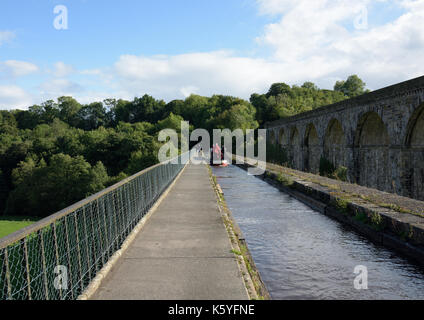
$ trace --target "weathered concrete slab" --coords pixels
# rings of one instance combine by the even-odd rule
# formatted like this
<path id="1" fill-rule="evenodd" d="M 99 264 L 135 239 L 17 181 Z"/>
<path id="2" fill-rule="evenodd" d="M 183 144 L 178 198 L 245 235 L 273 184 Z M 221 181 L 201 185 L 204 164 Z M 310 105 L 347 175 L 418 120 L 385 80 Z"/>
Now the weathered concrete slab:
<path id="1" fill-rule="evenodd" d="M 92 300 L 143 300 L 147 299 L 158 300 L 222 300 L 235 299 L 240 300 L 249 299 L 230 244 L 218 207 L 213 189 L 210 183 L 206 166 L 189 165 L 169 194 L 159 206 L 157 210 L 149 220 L 125 254 L 114 267 L 93 297 Z"/>

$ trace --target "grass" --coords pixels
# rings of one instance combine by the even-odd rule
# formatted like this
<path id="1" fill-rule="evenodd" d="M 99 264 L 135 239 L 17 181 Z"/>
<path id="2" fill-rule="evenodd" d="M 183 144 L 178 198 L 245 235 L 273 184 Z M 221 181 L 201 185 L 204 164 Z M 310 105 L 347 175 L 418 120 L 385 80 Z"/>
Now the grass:
<path id="1" fill-rule="evenodd" d="M 241 256 L 242 255 L 241 251 L 240 251 L 233 249 L 230 251 L 236 255 Z"/>
<path id="2" fill-rule="evenodd" d="M 345 199 L 341 198 L 337 198 L 333 201 L 333 205 L 337 208 L 336 209 L 342 212 L 343 213 L 347 214 L 349 212 L 349 208 L 348 207 L 349 201 Z"/>
<path id="3" fill-rule="evenodd" d="M 33 217 L 11 217 L 1 216 L 0 219 L 0 238 L 2 238 L 30 225 L 36 222 L 38 220 Z"/>
<path id="4" fill-rule="evenodd" d="M 294 181 L 290 178 L 286 176 L 281 173 L 279 173 L 277 179 L 277 181 L 287 187 L 288 187 L 292 188 L 294 184 Z"/>

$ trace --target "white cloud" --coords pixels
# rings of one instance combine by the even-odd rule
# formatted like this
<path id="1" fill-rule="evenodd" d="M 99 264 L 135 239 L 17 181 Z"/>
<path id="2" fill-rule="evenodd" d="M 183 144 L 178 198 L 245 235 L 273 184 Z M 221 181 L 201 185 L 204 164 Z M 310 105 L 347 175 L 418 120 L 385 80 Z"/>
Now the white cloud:
<path id="1" fill-rule="evenodd" d="M 7 73 L 9 73 L 15 77 L 18 77 L 30 74 L 38 71 L 39 69 L 37 65 L 28 62 L 22 61 L 12 60 L 8 60 L 1 63 L 0 64 L 0 69 L 4 69 Z"/>
<path id="2" fill-rule="evenodd" d="M 241 57 L 228 50 L 167 56 L 146 56 L 124 55 L 119 58 L 111 74 L 116 75 L 115 84 L 131 96 L 147 93 L 167 100 L 184 97 L 193 92 L 204 95 L 211 95 L 216 93 L 234 95 L 248 99 L 252 92 L 265 92 L 273 82 L 282 81 L 291 84 L 301 84 L 306 81 L 313 81 L 323 88 L 332 88 L 336 80 L 343 79 L 352 74 L 357 74 L 366 81 L 370 89 L 376 89 L 424 74 L 423 56 L 424 52 L 424 30 L 421 26 L 424 16 L 424 0 L 385 1 L 389 4 L 396 3 L 407 11 L 395 20 L 382 25 L 362 30 L 354 30 L 354 23 L 365 7 L 371 8 L 374 2 L 382 0 L 362 0 L 358 1 L 344 0 L 300 0 L 295 2 L 287 0 L 258 0 L 260 11 L 264 14 L 273 14 L 279 16 L 278 21 L 265 26 L 263 34 L 257 40 L 260 45 L 271 47 L 273 54 L 270 58 Z M 372 19 L 369 25 L 374 25 Z"/>
<path id="3" fill-rule="evenodd" d="M 282 64 L 275 63 L 260 59 L 241 57 L 235 56 L 231 51 L 218 51 L 205 53 L 194 53 L 171 56 L 156 56 L 152 57 L 123 55 L 115 65 L 115 71 L 119 87 L 133 96 L 148 93 L 167 100 L 184 97 L 195 92 L 204 95 L 223 94 L 236 95 L 248 98 L 253 91 L 258 90 L 262 91 L 268 88 L 273 81 L 281 80 L 284 69 Z"/>
<path id="4" fill-rule="evenodd" d="M 15 39 L 15 33 L 10 31 L 0 31 L 0 46 L 4 43 L 13 39 L 14 37 Z"/>
<path id="5" fill-rule="evenodd" d="M 80 74 L 85 75 L 96 75 L 98 76 L 103 74 L 101 73 L 103 73 L 101 69 L 85 69 L 87 70 L 83 70 L 79 72 Z"/>
<path id="6" fill-rule="evenodd" d="M 40 92 L 42 96 L 52 98 L 56 98 L 60 96 L 64 96 L 77 94 L 83 91 L 83 88 L 79 84 L 74 82 L 67 79 L 52 79 L 41 84 L 40 87 L 41 92 Z"/>
<path id="7" fill-rule="evenodd" d="M 389 4 L 398 4 L 408 11 L 396 19 L 386 24 L 363 30 L 352 29 L 355 21 L 364 6 L 370 7 L 376 0 L 351 1 L 347 0 L 302 0 L 295 2 L 284 0 L 258 0 L 261 12 L 266 13 L 278 12 L 281 16 L 278 22 L 266 26 L 263 35 L 258 38 L 258 42 L 270 46 L 275 54 L 273 58 L 283 64 L 289 64 L 291 70 L 296 70 L 302 80 L 316 80 L 319 84 L 329 86 L 334 79 L 344 78 L 351 74 L 357 74 L 367 82 L 371 88 L 375 89 L 424 74 L 424 66 L 422 58 L 424 54 L 424 29 L 422 23 L 424 16 L 424 0 L 406 1 L 385 1 Z"/>
<path id="8" fill-rule="evenodd" d="M 184 87 L 180 88 L 180 90 L 181 94 L 185 97 L 189 97 L 192 94 L 194 94 L 200 89 L 195 86 L 189 86 L 191 85 Z"/>
<path id="9" fill-rule="evenodd" d="M 24 109 L 33 104 L 33 100 L 30 94 L 23 89 L 17 86 L 13 85 L 0 85 L 0 109 Z"/>
<path id="10" fill-rule="evenodd" d="M 62 78 L 67 76 L 75 72 L 75 70 L 73 66 L 65 64 L 64 62 L 59 61 L 54 64 L 54 69 L 52 72 L 54 76 L 58 78 Z"/>

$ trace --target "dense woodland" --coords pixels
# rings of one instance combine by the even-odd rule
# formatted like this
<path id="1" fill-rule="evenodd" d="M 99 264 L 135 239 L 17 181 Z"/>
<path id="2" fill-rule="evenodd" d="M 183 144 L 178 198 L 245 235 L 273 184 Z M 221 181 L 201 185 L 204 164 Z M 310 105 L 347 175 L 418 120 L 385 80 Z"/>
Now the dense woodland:
<path id="1" fill-rule="evenodd" d="M 351 76 L 345 81 L 337 82 L 333 90 L 322 90 L 309 81 L 301 86 L 289 86 L 283 83 L 274 83 L 266 94 L 252 94 L 249 102 L 236 97 L 217 95 L 206 97 L 192 95 L 184 100 L 174 100 L 168 103 L 146 95 L 131 101 L 111 99 L 86 105 L 82 105 L 72 97 L 63 97 L 32 106 L 25 110 L 0 111 L 0 214 L 11 216 L 45 217 L 63 208 L 111 185 L 145 168 L 157 163 L 157 154 L 160 147 L 157 137 L 160 130 L 167 128 L 179 129 L 182 120 L 189 121 L 194 128 L 204 128 L 208 130 L 230 128 L 255 129 L 267 122 L 347 99 L 365 92 L 365 83 L 356 76 Z"/>

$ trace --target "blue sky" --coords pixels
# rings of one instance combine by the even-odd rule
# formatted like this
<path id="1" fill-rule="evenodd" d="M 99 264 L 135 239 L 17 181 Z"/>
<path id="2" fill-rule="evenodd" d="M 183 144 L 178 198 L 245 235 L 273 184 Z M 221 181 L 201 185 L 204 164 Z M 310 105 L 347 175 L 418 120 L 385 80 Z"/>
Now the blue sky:
<path id="1" fill-rule="evenodd" d="M 310 80 L 325 88 L 331 88 L 334 82 L 355 73 L 365 80 L 370 88 L 374 89 L 423 74 L 424 32 L 422 26 L 424 7 L 422 0 L 300 0 L 296 1 L 282 0 L 179 0 L 142 1 L 138 0 L 104 1 L 94 0 L 2 0 L 0 4 L 0 109 L 21 108 L 63 95 L 72 95 L 84 103 L 111 97 L 131 99 L 146 93 L 165 100 L 180 99 L 192 93 L 207 95 L 218 93 L 235 95 L 248 99 L 252 92 L 265 92 L 273 82 L 282 81 L 292 84 L 300 84 Z M 56 16 L 53 11 L 56 5 L 65 5 L 68 12 L 68 30 L 56 30 L 52 24 Z"/>
<path id="2" fill-rule="evenodd" d="M 259 36 L 265 24 L 270 21 L 269 17 L 258 15 L 255 1 L 250 0 L 236 1 L 214 0 L 216 1 L 198 0 L 168 1 L 163 0 L 147 1 L 133 0 L 111 1 L 82 0 L 62 1 L 29 0 L 2 0 L 0 15 L 0 29 L 12 30 L 16 31 L 16 38 L 10 46 L 2 49 L 1 55 L 3 59 L 19 59 L 24 60 L 30 58 L 34 61 L 47 64 L 60 58 L 70 63 L 77 64 L 84 68 L 96 68 L 112 62 L 121 54 L 142 54 L 146 55 L 167 54 L 171 55 L 191 52 L 210 51 L 225 48 L 234 48 L 242 53 L 249 53 L 255 46 L 255 37 Z M 69 31 L 56 31 L 52 25 L 54 17 L 53 8 L 61 3 L 68 8 Z M 30 55 L 26 50 L 31 50 Z"/>

